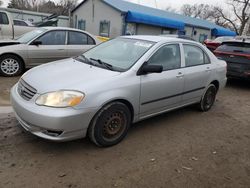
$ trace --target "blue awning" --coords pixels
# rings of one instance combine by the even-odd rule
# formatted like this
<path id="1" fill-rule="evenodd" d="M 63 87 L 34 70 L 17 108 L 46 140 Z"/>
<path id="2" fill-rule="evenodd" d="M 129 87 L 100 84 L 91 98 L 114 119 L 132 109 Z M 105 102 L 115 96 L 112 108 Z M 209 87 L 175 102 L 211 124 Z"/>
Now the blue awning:
<path id="1" fill-rule="evenodd" d="M 184 26 L 185 26 L 184 22 L 179 21 L 171 19 L 164 18 L 150 15 L 136 12 L 128 11 L 126 15 L 126 22 L 139 23 L 150 25 L 158 26 L 175 29 L 182 30 L 184 30 Z"/>
<path id="2" fill-rule="evenodd" d="M 225 28 L 220 27 L 212 29 L 212 35 L 217 37 L 222 36 L 236 36 L 237 35 L 236 32 L 230 30 Z"/>

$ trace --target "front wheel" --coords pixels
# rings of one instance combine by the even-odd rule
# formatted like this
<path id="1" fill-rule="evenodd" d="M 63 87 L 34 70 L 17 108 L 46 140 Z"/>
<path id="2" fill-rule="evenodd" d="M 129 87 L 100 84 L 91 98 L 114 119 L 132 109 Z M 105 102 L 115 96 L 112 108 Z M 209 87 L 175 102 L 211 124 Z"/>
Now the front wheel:
<path id="1" fill-rule="evenodd" d="M 131 123 L 131 115 L 130 111 L 126 105 L 120 102 L 114 102 L 107 105 L 100 110 L 96 115 L 92 121 L 92 122 L 88 130 L 88 135 L 91 141 L 95 143 L 98 146 L 102 147 L 106 147 L 114 145 L 118 143 L 126 136 Z"/>
<path id="2" fill-rule="evenodd" d="M 1 75 L 6 77 L 17 76 L 21 74 L 23 72 L 24 68 L 22 60 L 18 57 L 14 55 L 2 55 L 4 56 L 0 57 L 0 73 Z"/>
<path id="3" fill-rule="evenodd" d="M 202 98 L 199 104 L 199 109 L 204 112 L 209 111 L 213 105 L 215 101 L 217 92 L 217 89 L 215 85 L 214 84 L 210 84 L 207 89 Z"/>

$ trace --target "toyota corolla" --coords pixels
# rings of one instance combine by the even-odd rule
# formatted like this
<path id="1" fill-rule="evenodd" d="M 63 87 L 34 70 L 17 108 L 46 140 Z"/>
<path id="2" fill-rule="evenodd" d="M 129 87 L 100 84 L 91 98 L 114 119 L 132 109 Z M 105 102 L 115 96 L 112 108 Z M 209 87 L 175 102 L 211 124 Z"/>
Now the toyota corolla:
<path id="1" fill-rule="evenodd" d="M 196 42 L 182 39 L 156 36 L 127 36 L 117 38 L 98 45 L 78 57 L 58 61 L 36 67 L 25 73 L 11 91 L 12 104 L 17 118 L 23 128 L 37 136 L 54 141 L 64 141 L 82 138 L 88 136 L 96 145 L 106 147 L 119 143 L 126 135 L 131 124 L 139 121 L 165 112 L 196 103 L 201 111 L 208 111 L 214 104 L 217 92 L 226 85 L 226 63 L 218 59 L 204 46 Z"/>

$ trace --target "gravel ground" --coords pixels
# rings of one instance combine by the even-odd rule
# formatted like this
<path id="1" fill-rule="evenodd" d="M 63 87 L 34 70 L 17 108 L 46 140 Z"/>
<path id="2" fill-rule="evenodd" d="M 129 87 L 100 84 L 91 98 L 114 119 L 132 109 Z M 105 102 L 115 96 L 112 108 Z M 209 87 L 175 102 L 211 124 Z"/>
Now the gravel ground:
<path id="1" fill-rule="evenodd" d="M 40 139 L 25 132 L 17 126 L 17 121 L 12 114 L 0 114 L 0 187 L 98 187 L 169 187 L 212 188 L 217 187 L 250 188 L 250 86 L 250 82 L 236 81 L 230 81 L 228 85 L 219 95 L 215 105 L 209 112 L 205 113 L 198 112 L 194 107 L 189 107 L 155 117 L 138 123 L 133 126 L 125 140 L 116 146 L 108 148 L 97 148 L 87 139 L 80 140 L 64 143 L 54 143 Z"/>
<path id="2" fill-rule="evenodd" d="M 20 77 L 15 77 L 11 78 L 5 77 L 0 77 L 0 106 L 9 106 L 10 104 L 9 99 L 10 99 L 9 95 L 11 87 L 18 81 Z"/>

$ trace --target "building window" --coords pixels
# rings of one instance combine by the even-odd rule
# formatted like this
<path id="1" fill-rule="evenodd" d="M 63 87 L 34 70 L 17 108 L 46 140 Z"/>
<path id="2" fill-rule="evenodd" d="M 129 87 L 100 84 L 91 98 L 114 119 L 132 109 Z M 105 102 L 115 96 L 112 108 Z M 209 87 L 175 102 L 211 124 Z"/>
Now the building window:
<path id="1" fill-rule="evenodd" d="M 78 29 L 82 30 L 86 30 L 86 21 L 81 19 L 81 20 L 78 21 Z"/>
<path id="2" fill-rule="evenodd" d="M 165 28 L 162 28 L 162 33 L 163 35 L 172 34 L 176 34 L 176 30 L 169 29 Z"/>
<path id="3" fill-rule="evenodd" d="M 186 30 L 179 30 L 178 33 L 178 35 L 186 35 Z"/>
<path id="4" fill-rule="evenodd" d="M 75 27 L 76 29 L 77 27 L 77 21 L 78 23 L 77 15 L 75 15 L 75 25 L 74 23 Z"/>
<path id="5" fill-rule="evenodd" d="M 200 34 L 199 41 L 201 43 L 202 43 L 209 37 L 205 34 Z"/>
<path id="6" fill-rule="evenodd" d="M 134 23 L 128 23 L 127 22 L 126 27 L 125 35 L 136 35 L 136 24 Z"/>
<path id="7" fill-rule="evenodd" d="M 100 36 L 107 37 L 109 37 L 110 33 L 110 21 L 101 21 L 100 24 L 100 33 L 99 31 Z"/>

